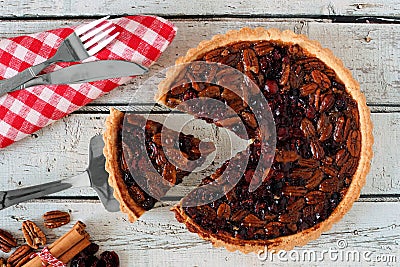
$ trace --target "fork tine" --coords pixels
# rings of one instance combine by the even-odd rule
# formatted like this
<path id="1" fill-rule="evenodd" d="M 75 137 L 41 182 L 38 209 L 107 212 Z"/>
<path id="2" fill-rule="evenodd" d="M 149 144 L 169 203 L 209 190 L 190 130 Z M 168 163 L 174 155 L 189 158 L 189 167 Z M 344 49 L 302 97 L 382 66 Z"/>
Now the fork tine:
<path id="1" fill-rule="evenodd" d="M 91 39 L 88 42 L 84 43 L 84 47 L 87 49 L 94 45 L 96 43 L 101 40 L 108 35 L 116 28 L 114 27 L 112 27 L 108 29 L 95 36 Z"/>
<path id="2" fill-rule="evenodd" d="M 88 54 L 91 56 L 95 54 L 101 50 L 114 40 L 120 33 L 121 32 L 116 32 L 116 33 L 104 40 L 99 43 L 95 46 L 88 50 Z"/>
<path id="3" fill-rule="evenodd" d="M 106 22 L 106 23 L 100 26 L 101 27 L 96 27 L 96 28 L 86 33 L 80 37 L 81 41 L 84 42 L 88 40 L 92 37 L 109 27 L 109 26 L 113 24 L 110 22 Z"/>
<path id="4" fill-rule="evenodd" d="M 109 18 L 109 16 L 107 16 L 102 18 L 91 22 L 87 24 L 77 28 L 76 30 L 75 28 L 75 33 L 79 36 L 93 28 L 94 28 L 101 23 Z"/>

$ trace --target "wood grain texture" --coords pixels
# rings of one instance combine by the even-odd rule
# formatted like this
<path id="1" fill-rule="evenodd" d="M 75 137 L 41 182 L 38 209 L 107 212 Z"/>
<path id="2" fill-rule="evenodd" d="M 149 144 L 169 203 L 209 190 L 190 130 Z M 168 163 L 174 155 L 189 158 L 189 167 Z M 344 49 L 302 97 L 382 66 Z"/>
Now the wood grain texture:
<path id="1" fill-rule="evenodd" d="M 280 261 L 277 257 L 271 262 L 270 258 L 263 262 L 254 254 L 245 255 L 238 252 L 228 252 L 222 248 L 213 248 L 208 242 L 201 240 L 198 236 L 187 231 L 183 225 L 177 222 L 168 207 L 157 208 L 147 213 L 132 225 L 128 222 L 125 215 L 120 213 L 108 213 L 102 208 L 101 204 L 96 202 L 66 201 L 53 201 L 43 202 L 39 201 L 19 205 L 2 212 L 0 219 L 0 227 L 9 230 L 18 238 L 18 242 L 22 244 L 21 221 L 29 219 L 42 226 L 43 222 L 41 218 L 42 212 L 54 209 L 59 209 L 71 212 L 72 222 L 68 225 L 52 230 L 44 229 L 50 243 L 70 229 L 75 221 L 80 220 L 85 223 L 93 241 L 100 245 L 101 250 L 115 250 L 121 257 L 121 266 L 255 266 L 275 264 L 282 266 L 295 263 L 287 256 L 281 258 L 286 258 L 288 262 Z M 348 214 L 328 232 L 324 234 L 318 239 L 301 248 L 297 248 L 294 253 L 303 253 L 307 251 L 315 251 L 320 256 L 323 250 L 335 250 L 344 253 L 355 251 L 359 253 L 371 252 L 371 259 L 375 259 L 379 255 L 393 255 L 398 264 L 400 260 L 400 245 L 398 241 L 400 234 L 400 225 L 398 219 L 400 215 L 400 203 L 364 203 L 356 202 Z M 326 255 L 324 266 L 349 266 L 384 266 L 375 262 L 367 262 L 362 260 L 359 262 L 333 261 Z M 338 245 L 339 241 L 348 245 L 342 250 Z M 311 266 L 321 265 L 321 262 L 310 262 Z M 397 264 L 392 262 L 392 267 Z M 308 262 L 303 260 L 303 264 Z"/>
<path id="2" fill-rule="evenodd" d="M 0 182 L 5 190 L 66 178 L 85 170 L 87 163 L 87 148 L 89 140 L 93 135 L 103 132 L 106 114 L 73 114 L 39 131 L 35 134 L 0 151 Z M 375 155 L 372 161 L 371 171 L 368 176 L 366 186 L 362 189 L 362 194 L 400 194 L 400 177 L 398 173 L 400 166 L 398 159 L 400 142 L 400 113 L 373 113 L 372 118 L 374 125 L 373 133 L 375 138 L 374 151 Z M 96 195 L 90 188 L 73 189 L 58 194 L 58 196 L 92 196 Z M 182 116 L 178 114 L 174 116 Z"/>
<path id="3" fill-rule="evenodd" d="M 185 0 L 150 0 L 146 1 L 132 0 L 117 0 L 113 1 L 107 0 L 100 0 L 95 2 L 76 0 L 60 0 L 62 1 L 48 0 L 32 1 L 26 0 L 18 1 L 6 0 L 0 2 L 1 14 L 2 17 L 7 17 L 66 16 L 80 16 L 138 14 L 142 13 L 169 16 L 193 15 L 198 16 L 203 15 L 238 15 L 247 16 L 251 15 L 266 16 L 319 16 L 323 15 L 332 16 L 398 16 L 400 11 L 399 0 L 366 0 L 362 1 L 346 0 L 329 0 L 315 1 L 311 0 L 295 1 L 288 1 L 272 0 L 267 2 L 260 0 L 230 0 L 214 1 L 210 0 L 200 1 L 193 1 L 189 3 Z"/>

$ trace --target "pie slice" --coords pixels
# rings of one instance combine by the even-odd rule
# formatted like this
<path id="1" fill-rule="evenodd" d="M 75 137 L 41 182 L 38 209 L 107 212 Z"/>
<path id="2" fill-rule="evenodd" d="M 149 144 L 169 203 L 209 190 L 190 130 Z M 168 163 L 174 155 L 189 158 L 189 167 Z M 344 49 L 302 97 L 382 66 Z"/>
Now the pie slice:
<path id="1" fill-rule="evenodd" d="M 131 222 L 135 221 L 146 211 L 151 209 L 157 201 L 162 198 L 171 187 L 182 182 L 182 178 L 188 175 L 197 167 L 203 164 L 207 156 L 216 149 L 211 142 L 203 142 L 192 135 L 186 135 L 172 130 L 165 127 L 159 122 L 148 120 L 141 116 L 129 113 L 125 113 L 112 108 L 106 122 L 106 130 L 104 134 L 105 145 L 104 152 L 106 159 L 106 169 L 109 173 L 109 183 L 114 189 L 114 195 L 120 203 L 121 211 L 127 213 Z M 175 166 L 175 162 L 179 167 Z"/>
<path id="2" fill-rule="evenodd" d="M 268 245 L 269 251 L 288 250 L 317 238 L 347 213 L 359 195 L 370 167 L 373 140 L 370 113 L 358 84 L 340 60 L 317 42 L 289 31 L 244 28 L 213 37 L 211 41 L 203 41 L 195 49 L 190 49 L 184 57 L 178 59 L 176 63 L 201 62 L 218 63 L 229 66 L 243 73 L 257 85 L 259 90 L 247 90 L 237 93 L 220 85 L 221 79 L 230 82 L 230 87 L 241 87 L 244 81 L 235 79 L 228 73 L 209 68 L 198 68 L 196 64 L 190 69 L 170 71 L 165 81 L 160 84 L 157 101 L 171 108 L 184 106 L 187 112 L 221 126 L 236 129 L 236 125 L 244 124 L 248 137 L 255 140 L 248 150 L 250 154 L 246 169 L 239 182 L 222 197 L 208 204 L 186 207 L 184 203 L 199 192 L 195 190 L 173 208 L 177 219 L 186 225 L 188 229 L 217 246 L 223 246 L 232 251 L 256 252 Z M 274 119 L 276 130 L 276 150 L 271 168 L 262 179 L 261 185 L 254 191 L 249 190 L 253 174 L 263 152 L 256 146 L 263 141 L 259 130 L 266 126 L 258 121 L 250 106 L 257 105 L 261 100 L 259 92 L 266 98 Z M 185 101 L 204 97 L 216 99 L 230 106 L 237 114 L 236 118 L 205 118 L 204 113 L 215 107 L 202 105 L 200 109 L 189 104 L 184 105 Z M 225 168 L 242 157 L 241 153 L 228 161 L 214 174 L 204 179 L 202 184 L 224 184 L 225 180 L 220 178 Z M 205 81 L 193 79 L 200 71 Z M 243 136 L 243 131 L 236 131 L 239 136 Z M 213 109 L 213 114 L 220 114 Z"/>

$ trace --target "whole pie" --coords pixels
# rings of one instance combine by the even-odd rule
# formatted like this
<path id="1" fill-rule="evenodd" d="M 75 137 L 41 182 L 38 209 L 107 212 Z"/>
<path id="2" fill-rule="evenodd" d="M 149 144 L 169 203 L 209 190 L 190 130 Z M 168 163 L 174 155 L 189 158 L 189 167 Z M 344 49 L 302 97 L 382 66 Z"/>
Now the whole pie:
<path id="1" fill-rule="evenodd" d="M 157 101 L 167 107 L 180 109 L 196 117 L 229 129 L 240 137 L 252 140 L 248 148 L 222 164 L 212 175 L 205 177 L 199 186 L 217 184 L 226 188 L 223 196 L 208 203 L 195 206 L 185 205 L 192 197 L 208 198 L 207 193 L 200 190 L 194 190 L 182 199 L 180 203 L 172 208 L 178 221 L 184 223 L 190 231 L 211 242 L 216 246 L 223 246 L 232 251 L 256 252 L 268 245 L 269 251 L 290 250 L 320 236 L 322 232 L 327 230 L 345 214 L 359 196 L 369 170 L 372 156 L 372 126 L 365 98 L 350 72 L 332 53 L 317 42 L 289 31 L 259 28 L 254 29 L 244 28 L 238 31 L 231 31 L 223 35 L 214 36 L 211 40 L 202 42 L 177 61 L 177 65 L 184 63 L 207 62 L 229 67 L 244 74 L 248 79 L 235 79 L 227 69 L 200 67 L 198 63 L 168 72 L 167 77 L 159 86 Z M 275 122 L 276 143 L 272 165 L 267 164 L 269 151 L 262 146 L 272 137 L 261 134 L 269 122 L 256 119 L 260 116 L 252 107 L 259 105 L 265 98 Z M 242 161 L 247 161 L 244 172 L 233 186 L 228 186 L 230 182 L 223 173 L 230 168 L 230 174 L 234 174 L 235 166 Z M 214 105 L 191 104 L 190 100 L 215 99 L 229 107 L 235 114 L 227 115 L 227 109 Z M 243 88 L 249 80 L 256 85 L 257 90 Z M 120 126 L 120 121 L 112 126 L 108 119 L 108 130 Z M 256 177 L 255 171 L 261 165 L 262 177 Z M 118 141 L 108 143 L 108 152 Z M 258 181 L 256 189 L 250 190 L 254 181 Z M 108 166 L 115 161 L 107 157 Z M 115 179 L 111 177 L 111 182 L 115 188 Z M 242 88 L 237 92 L 229 88 Z M 202 80 L 194 79 L 200 75 Z"/>

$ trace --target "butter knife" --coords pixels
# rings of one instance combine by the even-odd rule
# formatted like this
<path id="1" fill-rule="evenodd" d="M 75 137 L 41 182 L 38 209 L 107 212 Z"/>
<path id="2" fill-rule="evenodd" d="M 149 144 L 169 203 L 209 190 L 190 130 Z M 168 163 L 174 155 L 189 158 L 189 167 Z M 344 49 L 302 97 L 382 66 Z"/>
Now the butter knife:
<path id="1" fill-rule="evenodd" d="M 37 85 L 56 84 L 75 84 L 122 77 L 134 76 L 141 75 L 147 72 L 147 68 L 139 64 L 133 62 L 120 60 L 98 60 L 100 61 L 95 61 L 78 64 L 63 68 L 53 72 L 41 75 L 25 83 L 18 88 L 11 90 L 0 91 L 0 96 L 5 93 Z"/>

